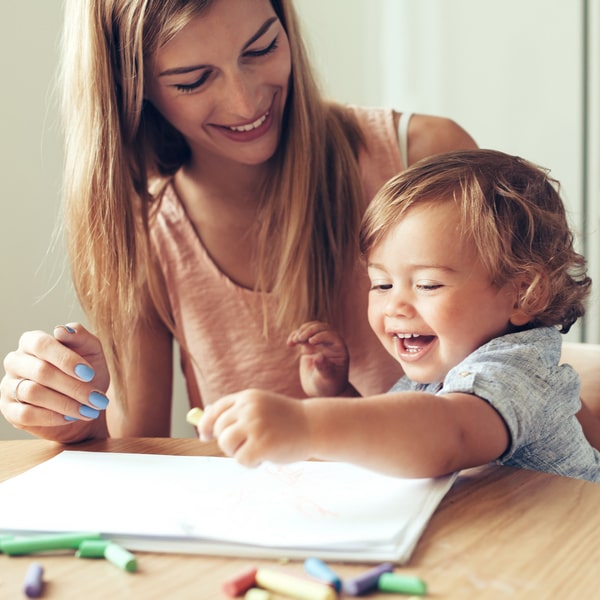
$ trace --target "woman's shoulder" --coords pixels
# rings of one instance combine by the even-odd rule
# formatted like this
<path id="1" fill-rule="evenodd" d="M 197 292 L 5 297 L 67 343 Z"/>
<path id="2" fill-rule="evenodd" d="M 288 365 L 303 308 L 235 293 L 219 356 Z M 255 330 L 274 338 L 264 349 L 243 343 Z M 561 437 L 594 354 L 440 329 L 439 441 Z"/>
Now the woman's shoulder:
<path id="1" fill-rule="evenodd" d="M 409 165 L 425 157 L 450 151 L 477 148 L 477 144 L 469 133 L 453 119 L 446 117 L 412 112 L 408 127 L 408 151 Z M 363 106 L 349 104 L 345 107 L 355 118 L 367 139 L 372 138 L 384 138 L 396 144 L 398 139 L 398 126 L 402 111 L 387 107 Z"/>
<path id="2" fill-rule="evenodd" d="M 413 114 L 408 129 L 408 150 L 409 164 L 412 164 L 426 157 L 451 151 L 473 149 L 477 148 L 477 144 L 468 132 L 454 120 L 446 117 L 423 114 Z"/>

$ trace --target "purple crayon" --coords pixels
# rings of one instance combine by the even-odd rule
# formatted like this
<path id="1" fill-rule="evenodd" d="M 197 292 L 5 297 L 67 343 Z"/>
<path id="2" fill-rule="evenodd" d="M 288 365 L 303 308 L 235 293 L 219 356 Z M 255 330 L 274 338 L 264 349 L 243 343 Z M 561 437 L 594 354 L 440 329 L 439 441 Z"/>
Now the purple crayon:
<path id="1" fill-rule="evenodd" d="M 343 581 L 343 589 L 344 593 L 353 596 L 358 596 L 373 590 L 377 588 L 379 577 L 384 573 L 389 573 L 394 571 L 394 564 L 387 562 L 379 565 L 367 571 L 361 575 L 353 579 Z"/>
<path id="2" fill-rule="evenodd" d="M 23 591 L 28 598 L 37 598 L 41 596 L 43 589 L 43 574 L 44 570 L 41 564 L 35 562 L 30 564 L 26 574 L 23 586 Z"/>

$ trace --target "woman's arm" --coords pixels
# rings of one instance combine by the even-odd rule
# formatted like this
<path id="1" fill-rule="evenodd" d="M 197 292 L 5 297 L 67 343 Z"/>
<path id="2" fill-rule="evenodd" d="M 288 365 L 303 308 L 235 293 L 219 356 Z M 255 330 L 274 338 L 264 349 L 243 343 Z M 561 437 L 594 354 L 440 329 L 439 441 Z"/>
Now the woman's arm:
<path id="1" fill-rule="evenodd" d="M 586 437 L 592 446 L 600 450 L 600 344 L 572 343 L 563 343 L 561 362 L 569 364 L 577 371 L 581 379 L 581 389 L 580 394 L 583 406 L 581 410 L 577 416 Z"/>
<path id="2" fill-rule="evenodd" d="M 155 313 L 154 314 L 137 323 L 131 334 L 126 369 L 125 382 L 127 398 L 118 402 L 113 401 L 107 410 L 108 429 L 111 437 L 169 437 L 171 429 L 172 388 L 173 376 L 173 343 L 171 333 Z M 108 393 L 115 393 L 112 388 Z"/>

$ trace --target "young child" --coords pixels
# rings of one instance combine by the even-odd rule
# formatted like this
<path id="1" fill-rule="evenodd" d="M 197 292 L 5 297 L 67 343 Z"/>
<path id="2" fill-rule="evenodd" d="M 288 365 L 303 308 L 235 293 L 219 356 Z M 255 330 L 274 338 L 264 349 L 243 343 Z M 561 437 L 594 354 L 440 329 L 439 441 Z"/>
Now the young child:
<path id="1" fill-rule="evenodd" d="M 269 392 L 249 390 L 226 396 L 208 408 L 198 427 L 202 438 L 216 437 L 223 452 L 250 466 L 265 460 L 280 462 L 314 458 L 349 461 L 384 472 L 407 477 L 433 477 L 491 461 L 600 482 L 600 454 L 586 440 L 575 416 L 580 407 L 578 376 L 569 365 L 560 365 L 561 337 L 584 312 L 583 303 L 591 285 L 582 256 L 576 253 L 556 183 L 542 170 L 522 159 L 488 149 L 450 153 L 422 161 L 385 184 L 365 213 L 360 234 L 360 249 L 367 261 L 370 283 L 368 321 L 386 350 L 400 363 L 406 373 L 387 394 L 368 397 L 338 397 L 354 393 L 348 382 L 348 354 L 343 340 L 324 323 L 308 322 L 290 335 L 289 344 L 301 346 L 300 371 L 306 393 L 313 397 L 302 402 Z"/>

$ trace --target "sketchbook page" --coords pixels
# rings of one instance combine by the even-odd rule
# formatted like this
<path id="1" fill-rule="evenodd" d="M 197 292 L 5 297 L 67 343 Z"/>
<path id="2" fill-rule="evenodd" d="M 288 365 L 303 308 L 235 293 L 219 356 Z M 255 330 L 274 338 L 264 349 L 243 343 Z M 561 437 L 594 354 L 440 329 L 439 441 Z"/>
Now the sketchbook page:
<path id="1" fill-rule="evenodd" d="M 297 550 L 319 549 L 328 552 L 363 556 L 380 552 L 398 554 L 412 551 L 430 517 L 452 483 L 452 477 L 433 479 L 404 479 L 386 476 L 346 463 L 305 461 L 282 466 L 266 463 L 255 469 L 247 469 L 230 458 L 66 451 L 20 475 L 0 484 L 0 531 L 29 532 L 74 531 L 96 531 L 113 538 L 136 540 L 148 545 L 147 549 L 158 549 L 158 542 L 167 542 L 176 551 L 185 551 L 183 547 L 221 545 L 234 555 L 233 547 L 241 545 L 244 551 L 252 553 L 252 549 Z"/>

